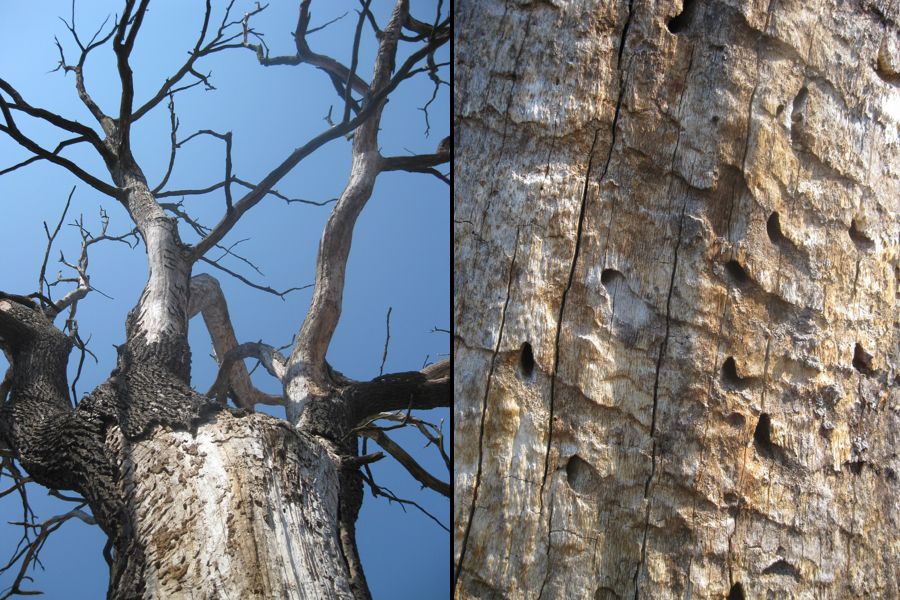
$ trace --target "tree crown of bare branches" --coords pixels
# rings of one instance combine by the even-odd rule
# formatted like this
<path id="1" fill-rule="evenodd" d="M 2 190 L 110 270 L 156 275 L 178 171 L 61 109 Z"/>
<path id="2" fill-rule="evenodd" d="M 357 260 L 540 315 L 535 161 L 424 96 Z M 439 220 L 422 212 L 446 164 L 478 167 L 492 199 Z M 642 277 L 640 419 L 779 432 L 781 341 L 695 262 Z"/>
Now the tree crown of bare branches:
<path id="1" fill-rule="evenodd" d="M 117 234 L 109 233 L 109 217 L 101 209 L 99 233 L 91 233 L 82 215 L 70 222 L 82 237 L 78 258 L 73 261 L 60 254 L 60 261 L 72 274 L 49 280 L 46 270 L 54 242 L 68 216 L 75 191 L 70 192 L 56 227 L 45 225 L 47 244 L 35 294 L 23 295 L 0 293 L 0 343 L 11 365 L 0 389 L 0 401 L 14 406 L 22 340 L 51 329 L 58 314 L 67 313 L 63 334 L 81 352 L 78 373 L 89 351 L 77 328 L 77 304 L 95 289 L 90 283 L 89 250 L 96 243 L 114 241 L 134 247 L 140 239 L 147 248 L 151 276 L 127 326 L 127 344 L 186 344 L 187 320 L 200 313 L 209 329 L 220 365 L 219 375 L 207 395 L 223 404 L 228 397 L 241 409 L 250 410 L 257 404 L 285 405 L 289 422 L 342 441 L 355 440 L 345 460 L 348 469 L 361 469 L 374 494 L 415 506 L 376 484 L 368 465 L 384 455 L 366 452 L 366 439 L 376 442 L 425 486 L 449 498 L 449 484 L 427 472 L 387 434 L 398 426 L 415 427 L 437 450 L 450 470 L 441 428 L 412 415 L 410 410 L 449 406 L 449 366 L 446 360 L 410 372 L 382 375 L 369 382 L 351 381 L 326 364 L 325 356 L 340 317 L 346 267 L 354 225 L 381 172 L 398 170 L 432 175 L 449 184 L 449 176 L 436 169 L 451 159 L 447 139 L 431 154 L 383 157 L 377 143 L 382 111 L 390 95 L 405 81 L 422 73 L 435 84 L 431 98 L 422 108 L 429 129 L 428 108 L 446 82 L 441 77 L 447 66 L 435 57 L 451 38 L 451 19 L 442 16 L 442 1 L 430 21 L 412 17 L 408 0 L 398 0 L 387 23 L 381 28 L 367 0 L 360 0 L 349 66 L 313 50 L 308 37 L 321 27 L 311 27 L 311 0 L 301 0 L 294 35 L 295 55 L 271 57 L 262 33 L 255 30 L 252 21 L 269 6 L 258 3 L 240 16 L 235 11 L 235 0 L 228 2 L 220 18 L 213 18 L 212 0 L 207 0 L 199 33 L 184 62 L 160 84 L 149 98 L 136 98 L 131 58 L 150 0 L 124 0 L 121 12 L 107 19 L 88 39 L 77 29 L 74 0 L 69 17 L 62 19 L 70 40 L 54 40 L 59 53 L 58 72 L 73 74 L 76 94 L 95 121 L 88 125 L 29 102 L 12 83 L 0 77 L 0 130 L 32 155 L 0 171 L 0 176 L 43 160 L 58 165 L 95 190 L 119 202 L 131 217 L 134 228 Z M 250 50 L 262 66 L 309 65 L 323 71 L 334 89 L 340 106 L 337 118 L 329 111 L 326 128 L 291 151 L 256 183 L 238 177 L 234 171 L 231 133 L 203 129 L 179 139 L 175 96 L 196 87 L 213 88 L 211 76 L 202 72 L 203 58 L 220 52 Z M 332 210 L 320 242 L 311 306 L 286 356 L 264 342 L 237 343 L 219 283 L 207 274 L 190 279 L 190 288 L 174 294 L 168 288 L 187 283 L 193 263 L 203 262 L 258 289 L 282 296 L 300 287 L 280 291 L 254 282 L 221 263 L 227 255 L 257 269 L 224 241 L 243 216 L 267 197 L 328 207 Z M 339 198 L 322 201 L 293 199 L 274 187 L 307 156 L 342 136 L 352 137 L 352 175 Z M 47 535 L 72 517 L 92 522 L 81 499 L 76 509 L 38 525 L 30 511 L 23 487 L 30 480 L 17 469 L 15 439 L 0 412 L 1 474 L 11 477 L 13 484 L 1 494 L 21 493 L 24 509 L 22 550 L 0 572 L 19 566 L 13 584 L 0 598 L 25 593 L 26 569 L 35 562 Z M 224 175 L 222 180 L 198 189 L 166 190 L 180 147 L 204 135 L 224 144 Z M 133 154 L 133 125 L 162 104 L 169 110 L 171 144 L 167 170 L 160 183 L 150 188 Z M 113 51 L 121 92 L 115 114 L 107 114 L 90 94 L 85 77 L 88 57 L 106 46 Z M 225 202 L 219 221 L 210 227 L 189 215 L 183 198 L 220 192 Z M 253 385 L 243 361 L 253 357 L 285 387 L 282 397 L 263 393 Z M 367 25 L 380 41 L 370 81 L 360 76 L 360 39 Z M 101 158 L 109 173 L 99 176 L 63 155 L 66 148 L 86 144 Z M 51 126 L 62 138 L 52 149 L 28 135 L 23 120 Z M 142 309 L 159 302 L 162 311 L 183 313 L 183 324 L 178 317 L 145 318 Z M 176 222 L 181 221 L 201 237 L 194 245 L 181 242 Z M 168 368 L 188 383 L 183 366 L 169 359 Z M 66 283 L 75 286 L 54 301 L 53 289 Z M 356 438 L 363 439 L 362 456 L 356 453 Z M 398 45 L 411 45 L 398 60 Z M 388 312 L 385 357 L 391 332 Z M 160 202 L 168 197 L 182 197 L 180 202 Z M 73 405 L 78 374 L 71 385 Z M 223 254 L 216 259 L 209 256 L 216 248 Z"/>

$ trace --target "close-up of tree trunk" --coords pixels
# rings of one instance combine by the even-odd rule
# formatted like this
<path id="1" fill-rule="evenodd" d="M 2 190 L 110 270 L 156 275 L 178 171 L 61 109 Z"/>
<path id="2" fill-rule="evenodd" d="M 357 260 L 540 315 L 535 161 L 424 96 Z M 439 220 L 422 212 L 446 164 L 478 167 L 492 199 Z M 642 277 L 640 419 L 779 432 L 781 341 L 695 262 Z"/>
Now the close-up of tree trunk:
<path id="1" fill-rule="evenodd" d="M 202 598 L 371 598 L 356 547 L 355 524 L 363 497 L 363 467 L 390 454 L 426 487 L 448 497 L 450 486 L 423 469 L 375 423 L 383 418 L 428 431 L 409 411 L 450 406 L 449 360 L 426 364 L 420 370 L 385 374 L 370 381 L 354 381 L 330 367 L 325 357 L 341 314 L 346 268 L 356 220 L 371 195 L 378 175 L 386 171 L 437 172 L 433 167 L 450 162 L 446 144 L 433 154 L 382 156 L 378 139 L 382 110 L 396 87 L 418 73 L 430 74 L 438 91 L 440 81 L 434 53 L 450 40 L 451 20 L 432 10 L 428 23 L 413 18 L 408 1 L 398 0 L 380 30 L 367 2 L 361 4 L 351 67 L 312 52 L 306 42 L 310 0 L 298 1 L 297 55 L 276 59 L 259 45 L 250 20 L 266 6 L 235 16 L 226 11 L 217 32 L 209 1 L 199 39 L 183 65 L 154 96 L 137 103 L 130 57 L 150 1 L 127 0 L 89 43 L 83 44 L 75 31 L 74 3 L 70 28 L 81 54 L 79 62 L 67 62 L 59 41 L 61 69 L 74 74 L 78 95 L 97 123 L 92 127 L 30 104 L 10 82 L 0 78 L 1 132 L 34 156 L 4 173 L 38 160 L 55 163 L 124 208 L 146 250 L 149 278 L 125 325 L 125 339 L 110 377 L 72 407 L 66 373 L 70 352 L 82 343 L 73 325 L 75 304 L 91 291 L 83 254 L 75 291 L 52 302 L 42 268 L 40 293 L 0 291 L 0 345 L 10 365 L 0 390 L 0 450 L 5 475 L 18 478 L 11 491 L 33 481 L 51 490 L 71 490 L 81 495 L 90 514 L 78 509 L 69 515 L 97 523 L 110 538 L 104 553 L 110 566 L 109 599 Z M 262 65 L 310 63 L 325 73 L 337 89 L 341 106 L 322 134 L 297 147 L 260 182 L 232 199 L 231 155 L 227 157 L 224 204 L 218 225 L 203 228 L 186 217 L 179 205 L 164 203 L 159 187 L 151 188 L 132 150 L 133 124 L 167 99 L 172 113 L 172 162 L 176 152 L 173 95 L 206 80 L 194 62 L 222 50 L 252 49 Z M 344 190 L 335 203 L 320 238 L 310 310 L 291 325 L 297 333 L 286 355 L 260 342 L 238 344 L 219 282 L 208 274 L 192 275 L 192 267 L 219 244 L 241 217 L 271 192 L 274 184 L 325 142 L 351 134 L 353 164 Z M 82 71 L 88 53 L 110 42 L 122 91 L 114 116 L 106 115 L 88 93 Z M 59 145 L 85 144 L 98 154 L 109 173 L 97 175 L 35 141 L 18 125 L 31 118 L 75 138 Z M 208 393 L 192 388 L 188 323 L 202 315 L 222 370 Z M 264 395 L 250 382 L 244 358 L 256 358 L 279 383 L 284 394 Z M 361 31 L 368 22 L 378 33 L 374 65 L 356 70 Z M 26 570 L 40 546 L 28 547 L 18 576 L 3 596 L 25 594 Z M 253 411 L 257 403 L 285 406 L 286 420 Z M 179 219 L 203 235 L 194 245 L 181 241 Z M 360 455 L 360 438 L 374 439 L 385 451 Z M 69 315 L 63 329 L 53 324 L 58 315 Z M 205 131 L 226 141 L 231 151 L 231 135 Z M 86 247 L 99 238 L 82 232 Z M 414 44 L 399 54 L 400 42 Z M 372 73 L 368 82 L 356 73 Z"/>
<path id="2" fill-rule="evenodd" d="M 900 433 L 900 5 L 886 0 L 835 1 L 727 0 L 518 1 L 462 0 L 455 5 L 454 108 L 454 598 L 609 599 L 650 598 L 900 598 L 900 459 L 896 448 Z"/>

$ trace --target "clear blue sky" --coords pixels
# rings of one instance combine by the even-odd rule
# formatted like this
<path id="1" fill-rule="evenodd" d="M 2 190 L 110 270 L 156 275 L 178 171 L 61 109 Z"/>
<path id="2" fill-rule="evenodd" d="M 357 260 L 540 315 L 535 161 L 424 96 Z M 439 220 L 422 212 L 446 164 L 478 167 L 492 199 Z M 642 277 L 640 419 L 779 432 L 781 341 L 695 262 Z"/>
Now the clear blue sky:
<path id="1" fill-rule="evenodd" d="M 384 173 L 356 226 L 349 265 L 343 315 L 328 355 L 332 365 L 353 379 L 377 377 L 383 349 L 387 308 L 392 307 L 390 351 L 384 371 L 413 370 L 448 353 L 449 336 L 431 330 L 449 327 L 449 189 L 430 175 Z M 327 127 L 323 119 L 331 105 L 342 109 L 325 74 L 308 66 L 263 68 L 248 50 L 235 50 L 200 61 L 199 70 L 212 73 L 215 92 L 196 88 L 176 96 L 180 138 L 201 128 L 234 132 L 234 173 L 245 180 L 259 180 L 292 150 Z M 35 291 L 45 243 L 42 221 L 56 223 L 72 185 L 78 185 L 67 222 L 82 213 L 86 224 L 98 230 L 101 205 L 111 216 L 110 234 L 131 228 L 125 210 L 56 166 L 38 163 L 0 178 L 0 290 L 24 294 Z M 362 558 L 374 598 L 446 599 L 449 595 L 449 535 L 419 512 L 372 498 L 367 492 L 357 531 Z M 69 0 L 36 0 L 26 3 L 3 3 L 0 24 L 0 75 L 20 90 L 29 102 L 94 125 L 76 96 L 73 77 L 51 72 L 60 58 L 52 37 L 58 36 L 71 63 L 77 59 L 75 45 L 58 16 L 70 17 Z M 270 198 L 251 210 L 226 239 L 226 244 L 249 238 L 237 247 L 263 270 L 262 276 L 234 260 L 225 264 L 258 282 L 280 289 L 312 283 L 317 243 L 329 210 Z M 107 377 L 115 362 L 114 344 L 123 343 L 125 314 L 137 301 L 147 274 L 143 246 L 133 252 L 117 244 L 96 245 L 91 255 L 92 284 L 112 299 L 93 292 L 78 308 L 79 329 L 100 362 L 88 360 L 77 391 L 84 394 Z M 30 573 L 48 600 L 104 598 L 109 573 L 100 553 L 105 540 L 99 529 L 72 520 L 51 536 L 41 555 L 46 570 Z M 180 65 L 200 29 L 202 0 L 153 0 L 133 56 L 137 103 L 146 98 Z M 261 340 L 276 346 L 287 344 L 298 329 L 309 303 L 309 290 L 292 293 L 284 300 L 248 288 L 221 273 L 210 271 L 222 282 L 239 341 Z M 380 139 L 383 154 L 430 153 L 449 132 L 449 100 L 446 86 L 430 109 L 432 134 L 426 139 L 424 115 L 419 109 L 431 96 L 431 83 L 423 77 L 403 85 L 385 110 Z M 275 187 L 288 196 L 320 200 L 338 196 L 348 176 L 350 142 L 340 138 L 307 159 Z M 221 180 L 224 170 L 222 142 L 202 137 L 184 146 L 167 189 L 202 187 Z M 313 27 L 349 11 L 344 19 L 309 38 L 314 49 L 348 63 L 358 2 L 314 1 Z M 132 135 L 137 157 L 152 186 L 160 180 L 169 156 L 168 114 L 164 104 L 141 121 Z M 449 501 L 419 486 L 403 469 L 388 459 L 373 466 L 376 479 L 399 495 L 416 500 L 449 525 Z M 290 53 L 299 0 L 276 1 L 253 21 L 275 54 Z M 112 53 L 106 47 L 93 53 L 87 64 L 87 87 L 109 115 L 115 113 L 118 84 Z M 194 387 L 206 390 L 216 374 L 208 337 L 199 319 L 191 323 Z M 21 532 L 5 522 L 21 519 L 21 507 L 15 494 L 0 500 L 0 561 L 6 563 Z M 121 11 L 121 3 L 95 0 L 76 6 L 76 25 L 84 38 L 89 38 L 107 15 Z M 224 195 L 218 193 L 184 200 L 189 212 L 209 224 L 216 222 L 224 209 Z M 422 437 L 399 435 L 395 437 L 444 480 L 449 476 L 435 453 L 422 450 Z M 52 278 L 62 266 L 55 262 L 61 250 L 69 260 L 78 257 L 77 231 L 67 225 L 57 242 L 48 270 Z M 39 518 L 47 518 L 70 508 L 34 485 L 28 491 Z M 28 153 L 0 134 L 0 170 L 28 157 Z M 367 28 L 360 59 L 360 74 L 369 78 L 374 50 L 372 31 Z M 63 139 L 51 127 L 20 125 L 36 139 L 51 147 Z M 65 154 L 103 177 L 103 165 L 88 152 L 73 148 Z M 413 14 L 424 21 L 433 19 L 436 0 L 411 1 Z M 437 410 L 422 415 L 443 424 L 449 442 L 449 410 Z M 383 26 L 393 2 L 375 0 L 372 7 Z M 254 376 L 259 387 L 277 393 L 277 383 L 260 373 Z M 254 3 L 238 0 L 233 10 L 238 17 Z M 215 2 L 217 23 L 226 2 Z M 10 575 L 0 577 L 0 591 L 9 584 Z M 185 241 L 197 240 L 185 229 Z"/>

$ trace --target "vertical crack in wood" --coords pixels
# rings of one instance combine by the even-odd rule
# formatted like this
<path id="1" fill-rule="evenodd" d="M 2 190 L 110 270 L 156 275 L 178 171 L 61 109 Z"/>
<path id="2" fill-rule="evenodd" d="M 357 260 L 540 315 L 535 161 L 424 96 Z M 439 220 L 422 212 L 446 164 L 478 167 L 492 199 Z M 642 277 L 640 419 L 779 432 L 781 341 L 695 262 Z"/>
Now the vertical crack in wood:
<path id="1" fill-rule="evenodd" d="M 633 0 L 629 0 L 628 4 L 627 13 L 618 49 L 617 58 L 617 70 L 621 71 L 621 63 L 622 59 L 628 32 L 632 17 L 633 5 Z"/>
<path id="2" fill-rule="evenodd" d="M 676 275 L 678 266 L 678 253 L 683 233 L 684 216 L 686 211 L 687 198 L 685 198 L 680 215 L 678 232 L 673 253 L 673 263 L 666 303 L 665 326 L 664 336 L 660 346 L 656 367 L 653 387 L 650 435 L 652 444 L 651 455 L 651 470 L 644 487 L 644 497 L 646 501 L 645 522 L 642 540 L 640 558 L 634 576 L 635 591 L 634 596 L 635 600 L 639 599 L 639 579 L 641 571 L 646 559 L 646 550 L 652 499 L 650 495 L 651 484 L 656 472 L 657 454 L 656 428 L 659 392 L 660 373 L 664 361 L 670 335 L 671 315 L 671 302 L 675 286 Z"/>
<path id="3" fill-rule="evenodd" d="M 549 458 L 552 441 L 555 392 L 555 384 L 558 372 L 559 360 L 559 344 L 562 328 L 562 322 L 568 293 L 572 285 L 579 255 L 584 219 L 586 213 L 587 197 L 594 152 L 599 134 L 599 128 L 594 135 L 590 151 L 576 233 L 576 243 L 567 283 L 562 295 L 555 339 L 555 351 L 553 371 L 551 377 L 548 438 L 544 469 L 540 491 L 540 506 L 543 511 L 543 494 L 549 469 Z M 598 188 L 607 176 L 617 138 L 617 129 L 627 81 L 626 74 L 620 70 L 619 89 L 611 129 L 611 141 L 598 182 Z M 629 3 L 629 12 L 620 44 L 620 51 L 624 46 L 631 15 L 631 8 Z M 607 245 L 610 237 L 607 233 Z M 610 223 L 612 219 L 612 208 L 611 210 Z"/>
<path id="4" fill-rule="evenodd" d="M 554 361 L 550 381 L 550 387 L 548 433 L 543 475 L 539 495 L 540 511 L 543 512 L 543 495 L 549 468 L 549 459 L 552 442 L 555 392 L 555 385 L 559 367 L 560 349 L 560 339 L 567 296 L 572 285 L 579 254 L 584 219 L 594 152 L 599 134 L 599 129 L 594 134 L 589 154 L 576 232 L 575 247 L 566 286 L 563 291 L 561 299 L 554 344 Z M 618 114 L 618 109 L 613 122 L 613 140 L 610 146 L 610 155 L 615 141 L 615 130 Z M 608 167 L 609 159 L 606 164 Z"/>
<path id="5" fill-rule="evenodd" d="M 455 568 L 453 583 L 453 589 L 455 593 L 465 556 L 475 510 L 483 465 L 483 445 L 488 397 L 491 389 L 492 378 L 496 368 L 496 360 L 500 350 L 503 337 L 507 309 L 511 298 L 511 289 L 517 256 L 520 228 L 517 227 L 513 254 L 508 275 L 506 297 L 502 308 L 497 341 L 493 351 L 487 378 L 482 404 L 479 431 L 479 448 L 475 479 L 473 487 L 473 495 L 460 548 L 460 555 Z"/>
<path id="6" fill-rule="evenodd" d="M 546 586 L 549 580 L 550 574 L 551 572 L 549 567 L 550 563 L 551 543 L 550 536 L 552 533 L 552 527 L 553 505 L 549 503 L 548 528 L 548 539 L 546 555 L 547 568 L 536 600 L 541 600 Z"/>

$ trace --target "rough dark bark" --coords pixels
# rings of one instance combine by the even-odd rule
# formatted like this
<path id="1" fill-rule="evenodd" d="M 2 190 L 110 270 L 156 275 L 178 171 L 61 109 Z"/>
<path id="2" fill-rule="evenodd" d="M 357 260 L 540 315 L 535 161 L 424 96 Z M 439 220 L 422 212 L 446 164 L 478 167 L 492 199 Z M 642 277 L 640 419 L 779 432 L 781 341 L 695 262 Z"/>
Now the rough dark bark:
<path id="1" fill-rule="evenodd" d="M 148 346 L 140 332 L 120 349 L 118 366 L 109 379 L 71 409 L 64 369 L 73 343 L 28 300 L 3 294 L 0 298 L 0 341 L 11 357 L 12 373 L 9 397 L 0 414 L 3 437 L 29 474 L 40 484 L 55 489 L 75 490 L 86 498 L 98 522 L 110 538 L 113 553 L 109 598 L 180 597 L 188 592 L 184 577 L 203 571 L 198 563 L 190 568 L 164 564 L 173 557 L 151 521 L 151 512 L 169 511 L 166 522 L 172 527 L 189 527 L 191 514 L 180 515 L 174 499 L 154 496 L 152 477 L 162 474 L 200 485 L 209 475 L 201 457 L 181 465 L 180 459 L 193 440 L 228 427 L 233 417 L 216 402 L 197 393 L 172 372 L 183 364 L 166 352 L 166 339 Z M 355 543 L 355 523 L 362 500 L 362 484 L 357 468 L 342 468 L 346 458 L 357 455 L 356 436 L 350 431 L 357 423 L 357 414 L 371 414 L 372 408 L 359 412 L 367 396 L 358 391 L 367 384 L 345 385 L 306 413 L 302 426 L 298 430 L 265 417 L 243 426 L 262 442 L 263 456 L 283 457 L 284 447 L 297 447 L 300 453 L 292 462 L 311 465 L 305 455 L 325 452 L 322 464 L 334 472 L 334 488 L 317 491 L 333 497 L 332 522 L 322 525 L 331 529 L 339 562 L 324 566 L 333 588 L 317 580 L 324 597 L 370 598 Z M 315 475 L 308 472 L 296 480 L 287 480 L 266 491 L 278 479 L 261 479 L 261 484 L 248 487 L 245 493 L 266 498 L 273 492 L 315 504 L 328 503 L 327 496 L 316 500 L 307 484 Z M 250 597 L 292 597 L 311 582 L 305 579 L 275 581 L 272 576 L 247 583 Z M 203 560 L 233 561 L 253 570 L 254 564 L 240 544 Z M 259 468 L 252 452 L 243 466 L 244 477 L 271 472 L 285 478 L 285 464 Z M 229 589 L 227 573 L 214 569 L 204 572 L 204 579 Z M 155 445 L 160 467 L 147 466 L 148 453 L 135 449 Z M 244 531 L 230 521 L 233 536 L 252 535 L 265 540 L 265 531 Z M 444 399 L 450 397 L 446 375 L 441 383 Z M 171 455 L 165 452 L 173 443 L 162 441 L 176 436 Z M 271 557 L 260 555 L 261 569 Z M 241 455 L 240 444 L 228 452 Z M 344 398 L 341 389 L 355 390 Z M 275 439 L 268 435 L 268 430 L 279 432 Z M 189 434 L 187 438 L 178 438 L 178 431 Z M 193 501 L 209 501 L 197 495 Z M 385 406 L 380 400 L 372 407 Z"/>

